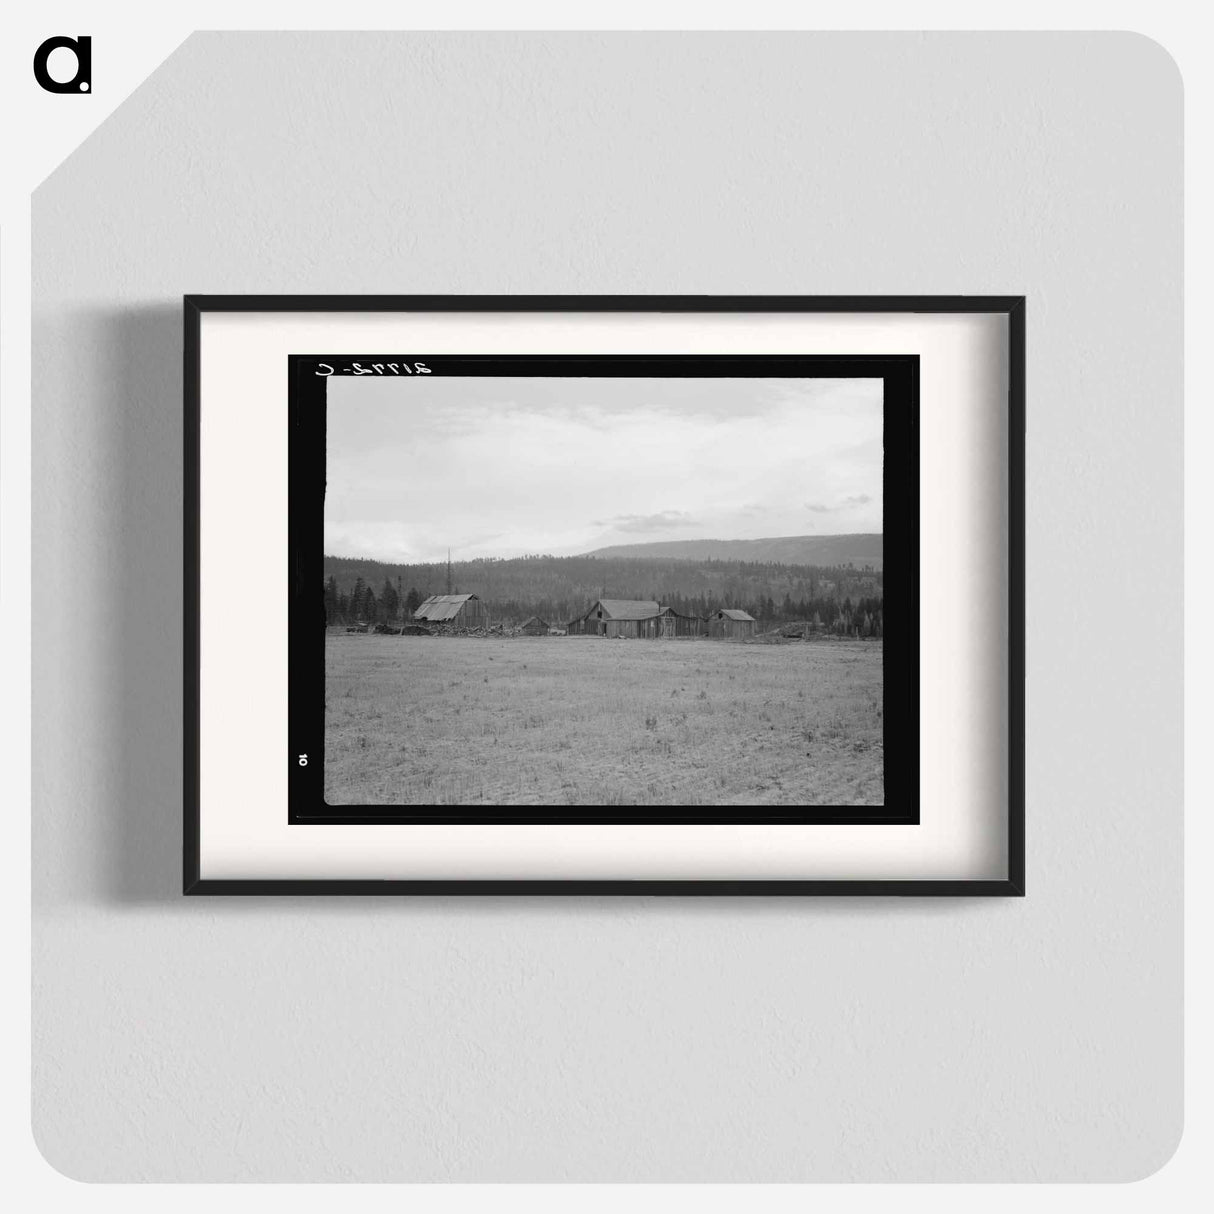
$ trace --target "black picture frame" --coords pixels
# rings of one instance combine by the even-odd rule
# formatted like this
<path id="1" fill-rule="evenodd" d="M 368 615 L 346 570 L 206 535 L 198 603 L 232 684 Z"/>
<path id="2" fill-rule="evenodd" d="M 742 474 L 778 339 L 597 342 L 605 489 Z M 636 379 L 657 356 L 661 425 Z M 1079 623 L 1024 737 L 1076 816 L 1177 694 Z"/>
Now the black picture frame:
<path id="1" fill-rule="evenodd" d="M 1020 896 L 1024 894 L 1024 553 L 1025 301 L 1023 296 L 231 296 L 187 295 L 184 299 L 184 717 L 183 893 L 190 895 L 542 895 Z M 1008 327 L 1008 669 L 1007 874 L 999 880 L 629 880 L 530 880 L 203 879 L 200 872 L 201 809 L 199 755 L 200 518 L 201 322 L 206 312 L 482 312 L 563 312 L 653 313 L 985 313 L 1005 316 Z M 311 822 L 394 822 L 443 820 L 438 815 L 350 815 L 337 818 L 316 813 Z M 769 816 L 747 820 L 777 822 L 858 821 L 824 812 L 819 817 Z M 298 588 L 303 571 L 293 518 L 289 574 Z M 703 813 L 690 818 L 645 815 L 643 821 L 702 821 Z M 569 815 L 529 816 L 512 820 L 556 821 Z M 297 446 L 291 460 L 315 458 Z M 307 830 L 308 817 L 292 815 L 290 820 Z M 918 688 L 918 655 L 914 646 L 914 689 Z M 914 568 L 917 572 L 917 527 L 913 527 Z M 476 822 L 478 817 L 460 814 L 459 822 Z M 719 356 L 735 363 L 750 356 Z M 850 360 L 805 356 L 841 364 Z M 293 389 L 297 360 L 290 360 Z M 917 778 L 917 752 L 912 767 Z"/>

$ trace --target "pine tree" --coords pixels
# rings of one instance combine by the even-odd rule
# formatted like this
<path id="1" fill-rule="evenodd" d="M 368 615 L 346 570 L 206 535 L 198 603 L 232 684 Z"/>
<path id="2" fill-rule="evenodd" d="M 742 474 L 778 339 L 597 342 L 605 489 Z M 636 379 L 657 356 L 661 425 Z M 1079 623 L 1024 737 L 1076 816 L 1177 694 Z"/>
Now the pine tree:
<path id="1" fill-rule="evenodd" d="M 349 610 L 352 618 L 351 622 L 357 623 L 366 621 L 366 601 L 369 591 L 364 579 L 360 575 L 356 580 L 350 596 Z"/>
<path id="2" fill-rule="evenodd" d="M 386 579 L 379 599 L 381 619 L 383 623 L 393 623 L 396 619 L 399 607 L 399 598 L 397 592 L 390 579 Z"/>

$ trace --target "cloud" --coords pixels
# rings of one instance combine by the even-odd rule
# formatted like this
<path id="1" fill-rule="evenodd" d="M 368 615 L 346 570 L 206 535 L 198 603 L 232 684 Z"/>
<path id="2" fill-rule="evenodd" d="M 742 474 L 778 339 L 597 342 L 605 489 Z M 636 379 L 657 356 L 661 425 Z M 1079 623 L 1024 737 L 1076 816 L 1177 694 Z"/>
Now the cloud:
<path id="1" fill-rule="evenodd" d="M 614 544 L 704 535 L 739 538 L 882 529 L 882 401 L 880 380 L 807 381 L 758 378 L 428 377 L 411 380 L 337 376 L 328 382 L 325 518 L 325 546 L 329 554 L 445 562 L 448 545 L 459 560 L 542 552 L 567 555 Z M 820 509 L 806 509 L 807 489 Z"/>
<path id="2" fill-rule="evenodd" d="M 816 514 L 825 514 L 843 511 L 869 504 L 873 499 L 869 494 L 859 494 L 847 497 L 841 502 L 833 506 L 822 503 L 804 503 L 805 509 Z"/>
<path id="3" fill-rule="evenodd" d="M 605 520 L 595 520 L 595 525 L 610 527 L 618 531 L 629 533 L 647 533 L 675 527 L 692 526 L 696 522 L 687 512 L 667 510 L 648 515 L 621 515 Z"/>

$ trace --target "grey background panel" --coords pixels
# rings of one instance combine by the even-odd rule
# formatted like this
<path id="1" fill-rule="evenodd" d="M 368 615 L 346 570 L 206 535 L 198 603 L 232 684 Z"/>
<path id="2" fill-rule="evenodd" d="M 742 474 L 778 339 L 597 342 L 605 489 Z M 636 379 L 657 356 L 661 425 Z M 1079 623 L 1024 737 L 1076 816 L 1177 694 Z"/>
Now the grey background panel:
<path id="1" fill-rule="evenodd" d="M 96 1180 L 1132 1180 L 1161 1166 L 1181 1135 L 1181 80 L 1165 51 L 1135 35 L 194 35 L 34 195 L 34 1131 L 45 1157 L 70 1176 Z M 1021 901 L 185 900 L 180 899 L 180 295 L 185 292 L 1025 293 L 1029 296 L 1028 575 L 1028 897 Z"/>

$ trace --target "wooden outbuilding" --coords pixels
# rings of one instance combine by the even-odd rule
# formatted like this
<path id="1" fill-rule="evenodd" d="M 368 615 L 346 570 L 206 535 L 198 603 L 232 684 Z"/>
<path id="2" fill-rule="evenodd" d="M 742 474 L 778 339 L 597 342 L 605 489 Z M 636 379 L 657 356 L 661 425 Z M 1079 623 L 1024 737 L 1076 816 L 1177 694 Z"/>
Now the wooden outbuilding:
<path id="1" fill-rule="evenodd" d="M 656 601 L 600 599 L 583 616 L 569 622 L 567 629 L 570 635 L 595 635 L 609 637 L 654 638 L 660 635 L 660 606 Z"/>
<path id="2" fill-rule="evenodd" d="M 549 625 L 537 616 L 533 616 L 521 626 L 522 633 L 529 636 L 546 636 L 549 632 Z"/>
<path id="3" fill-rule="evenodd" d="M 756 631 L 756 621 L 749 613 L 740 609 L 720 609 L 711 616 L 709 622 L 709 636 L 718 639 L 743 639 L 754 636 Z"/>
<path id="4" fill-rule="evenodd" d="M 697 637 L 706 635 L 706 623 L 700 616 L 683 614 L 668 606 L 661 608 L 659 616 L 661 626 L 660 635 L 665 638 L 688 637 Z"/>
<path id="5" fill-rule="evenodd" d="M 429 596 L 413 613 L 413 620 L 436 624 L 445 624 L 458 628 L 488 627 L 489 618 L 486 606 L 475 594 L 446 594 Z"/>
<path id="6" fill-rule="evenodd" d="M 707 630 L 707 623 L 698 616 L 683 614 L 670 607 L 664 607 L 655 601 L 602 599 L 596 602 L 585 615 L 569 622 L 567 628 L 569 635 L 592 635 L 641 639 L 664 639 L 703 636 Z"/>

